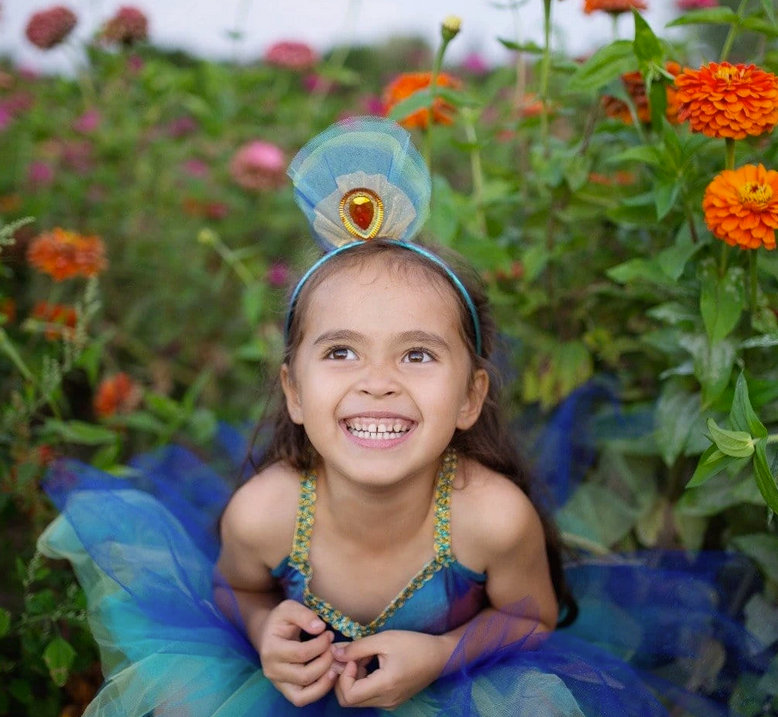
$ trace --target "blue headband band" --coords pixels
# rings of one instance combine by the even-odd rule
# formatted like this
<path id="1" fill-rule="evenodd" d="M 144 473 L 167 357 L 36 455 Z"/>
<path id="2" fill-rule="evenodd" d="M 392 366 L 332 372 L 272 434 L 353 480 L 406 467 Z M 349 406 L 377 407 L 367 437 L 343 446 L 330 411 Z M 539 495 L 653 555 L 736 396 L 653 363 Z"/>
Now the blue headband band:
<path id="1" fill-rule="evenodd" d="M 403 241 L 392 241 L 393 245 L 400 246 L 428 259 L 443 270 L 466 304 L 472 321 L 475 343 L 475 352 L 482 357 L 482 345 L 480 323 L 475 305 L 467 289 L 451 268 L 439 257 L 419 245 Z M 324 255 L 309 268 L 297 284 L 291 297 L 285 323 L 285 341 L 288 342 L 295 309 L 302 289 L 312 275 L 324 264 L 335 256 L 353 247 L 358 246 L 361 242 L 351 242 L 335 249 Z"/>

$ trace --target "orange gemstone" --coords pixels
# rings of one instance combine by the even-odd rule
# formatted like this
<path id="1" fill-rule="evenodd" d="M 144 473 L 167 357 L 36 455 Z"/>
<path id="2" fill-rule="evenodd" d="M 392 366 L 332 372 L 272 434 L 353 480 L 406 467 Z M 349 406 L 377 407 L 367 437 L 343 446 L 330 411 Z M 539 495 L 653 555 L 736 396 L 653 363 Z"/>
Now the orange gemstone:
<path id="1" fill-rule="evenodd" d="M 350 198 L 348 209 L 351 218 L 355 225 L 365 232 L 369 229 L 373 221 L 375 210 L 374 204 L 372 198 L 359 194 Z"/>

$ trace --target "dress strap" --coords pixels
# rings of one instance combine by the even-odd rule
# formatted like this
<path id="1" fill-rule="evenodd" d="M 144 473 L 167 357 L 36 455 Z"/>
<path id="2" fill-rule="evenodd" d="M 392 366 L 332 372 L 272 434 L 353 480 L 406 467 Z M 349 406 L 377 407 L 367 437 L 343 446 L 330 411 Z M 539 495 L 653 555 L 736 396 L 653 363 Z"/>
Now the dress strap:
<path id="1" fill-rule="evenodd" d="M 444 564 L 448 564 L 454 560 L 451 545 L 451 524 L 450 511 L 451 493 L 457 469 L 457 454 L 453 449 L 449 449 L 444 455 L 443 464 L 439 473 L 435 491 L 434 545 L 437 560 Z"/>
<path id="2" fill-rule="evenodd" d="M 305 576 L 310 576 L 309 553 L 315 515 L 316 489 L 316 474 L 313 470 L 302 473 L 301 479 L 300 494 L 296 517 L 296 524 L 292 548 L 289 559 L 300 571 Z"/>

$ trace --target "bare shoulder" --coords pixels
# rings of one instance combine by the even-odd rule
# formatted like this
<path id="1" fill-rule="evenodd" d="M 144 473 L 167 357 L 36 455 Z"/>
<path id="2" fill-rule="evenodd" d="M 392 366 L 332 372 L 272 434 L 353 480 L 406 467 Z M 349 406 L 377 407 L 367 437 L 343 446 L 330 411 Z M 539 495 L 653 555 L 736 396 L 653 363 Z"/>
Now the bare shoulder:
<path id="1" fill-rule="evenodd" d="M 293 536 L 300 485 L 299 473 L 287 465 L 275 463 L 254 476 L 238 489 L 229 502 L 222 517 L 221 530 L 223 544 L 232 544 L 239 550 L 258 550 L 270 563 L 276 558 L 278 562 L 289 552 Z"/>
<path id="2" fill-rule="evenodd" d="M 474 461 L 462 461 L 462 468 L 452 495 L 452 547 L 459 560 L 475 568 L 477 563 L 482 566 L 504 554 L 527 551 L 531 553 L 544 546 L 543 526 L 537 511 L 527 495 L 508 478 Z"/>

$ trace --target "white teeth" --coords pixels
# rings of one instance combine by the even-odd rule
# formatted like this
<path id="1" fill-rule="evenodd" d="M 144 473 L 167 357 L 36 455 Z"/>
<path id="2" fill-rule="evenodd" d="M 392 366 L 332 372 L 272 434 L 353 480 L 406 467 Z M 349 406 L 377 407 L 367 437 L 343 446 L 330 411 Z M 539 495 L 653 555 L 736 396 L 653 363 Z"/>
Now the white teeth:
<path id="1" fill-rule="evenodd" d="M 373 423 L 369 424 L 369 425 L 367 430 L 371 432 L 372 433 L 376 432 L 377 429 L 376 424 Z"/>
<path id="2" fill-rule="evenodd" d="M 383 424 L 379 424 L 378 428 L 378 432 L 381 433 L 387 432 L 386 431 L 386 426 Z"/>
<path id="3" fill-rule="evenodd" d="M 396 439 L 404 435 L 410 430 L 410 426 L 406 427 L 402 423 L 398 422 L 393 425 L 379 424 L 370 423 L 366 424 L 360 421 L 355 420 L 348 423 L 346 426 L 350 433 L 361 439 L 380 440 L 389 440 Z"/>

